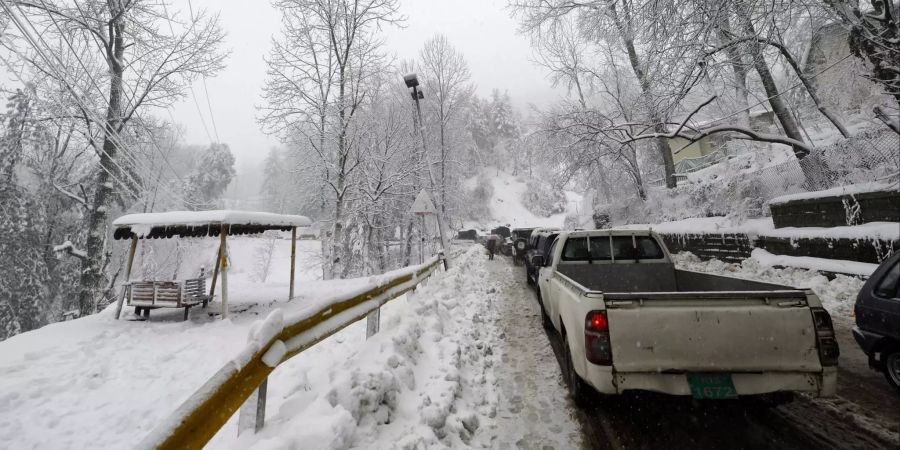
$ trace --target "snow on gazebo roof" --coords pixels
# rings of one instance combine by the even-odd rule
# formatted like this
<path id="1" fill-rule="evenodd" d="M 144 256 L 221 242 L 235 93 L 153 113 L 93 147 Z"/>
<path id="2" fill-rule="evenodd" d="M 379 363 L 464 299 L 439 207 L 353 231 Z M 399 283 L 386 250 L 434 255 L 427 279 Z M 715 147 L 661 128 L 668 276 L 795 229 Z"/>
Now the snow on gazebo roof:
<path id="1" fill-rule="evenodd" d="M 120 217 L 113 222 L 115 239 L 124 239 L 131 238 L 132 234 L 145 238 L 170 238 L 177 235 L 183 237 L 218 236 L 223 227 L 227 228 L 229 234 L 255 234 L 270 230 L 288 231 L 295 227 L 307 227 L 312 223 L 307 217 L 296 215 L 286 215 L 262 212 L 227 210 L 212 210 L 208 211 L 179 211 L 131 214 Z"/>

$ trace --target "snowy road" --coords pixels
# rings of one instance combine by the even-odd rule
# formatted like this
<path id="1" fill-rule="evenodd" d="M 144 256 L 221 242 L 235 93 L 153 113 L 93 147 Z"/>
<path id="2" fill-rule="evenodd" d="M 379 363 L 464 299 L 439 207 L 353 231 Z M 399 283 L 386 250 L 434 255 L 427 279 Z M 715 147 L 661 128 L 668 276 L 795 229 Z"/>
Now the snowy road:
<path id="1" fill-rule="evenodd" d="M 828 399 L 809 399 L 801 396 L 791 404 L 767 410 L 746 402 L 695 404 L 689 399 L 647 393 L 631 394 L 618 397 L 593 397 L 589 406 L 576 409 L 566 398 L 566 392 L 560 374 L 562 347 L 555 333 L 542 331 L 533 292 L 525 286 L 523 268 L 513 266 L 507 257 L 487 263 L 488 273 L 495 280 L 497 313 L 501 320 L 502 337 L 497 344 L 502 361 L 496 372 L 499 388 L 499 429 L 507 429 L 507 435 L 497 441 L 505 448 L 584 448 L 607 449 L 634 448 L 662 449 L 681 448 L 767 448 L 802 449 L 836 448 L 853 449 L 896 448 L 900 421 L 897 411 L 900 403 L 878 374 L 865 367 L 865 358 L 853 343 L 846 320 L 836 320 L 842 351 L 838 396 Z M 530 426 L 526 433 L 508 431 Z M 576 436 L 575 428 L 581 428 L 580 436 Z"/>
<path id="2" fill-rule="evenodd" d="M 497 437 L 496 448 L 547 449 L 551 448 L 560 449 L 579 448 L 581 444 L 581 432 L 575 418 L 577 413 L 569 401 L 554 353 L 540 323 L 540 312 L 532 291 L 526 287 L 521 267 L 514 267 L 506 257 L 486 262 L 490 279 L 494 280 L 496 317 L 500 333 L 494 350 L 500 358 L 495 375 L 498 382 L 498 429 L 502 431 Z"/>

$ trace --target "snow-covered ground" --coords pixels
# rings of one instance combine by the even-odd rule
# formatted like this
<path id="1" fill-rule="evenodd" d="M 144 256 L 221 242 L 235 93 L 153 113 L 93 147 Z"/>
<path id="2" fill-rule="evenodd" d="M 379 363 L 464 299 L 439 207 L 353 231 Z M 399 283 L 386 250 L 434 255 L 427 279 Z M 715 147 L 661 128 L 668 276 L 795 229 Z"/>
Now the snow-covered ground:
<path id="1" fill-rule="evenodd" d="M 822 258 L 801 256 L 777 255 L 760 248 L 752 249 L 751 257 L 756 261 L 763 266 L 774 267 L 790 267 L 830 273 L 835 273 L 855 275 L 867 277 L 871 275 L 877 268 L 879 264 L 863 263 L 863 262 Z"/>
<path id="2" fill-rule="evenodd" d="M 826 309 L 834 316 L 851 318 L 854 303 L 857 295 L 865 281 L 856 277 L 838 275 L 831 280 L 815 271 L 789 267 L 775 268 L 761 262 L 755 258 L 749 258 L 738 264 L 725 263 L 719 260 L 702 261 L 690 252 L 683 252 L 673 256 L 676 266 L 683 269 L 761 281 L 801 288 L 810 288 L 818 295 Z"/>
<path id="3" fill-rule="evenodd" d="M 497 312 L 496 317 L 500 333 L 494 348 L 499 360 L 495 368 L 499 388 L 498 397 L 497 438 L 491 448 L 506 449 L 568 449 L 581 448 L 581 431 L 574 418 L 576 413 L 568 397 L 555 354 L 540 322 L 540 308 L 536 301 L 534 292 L 527 287 L 523 280 L 522 267 L 511 266 L 505 259 L 487 262 L 487 268 L 496 292 L 492 299 L 492 306 Z"/>
<path id="4" fill-rule="evenodd" d="M 570 191 L 564 191 L 566 198 L 566 212 L 540 218 L 522 204 L 521 199 L 527 188 L 527 182 L 521 178 L 495 168 L 486 168 L 485 173 L 493 185 L 493 194 L 488 206 L 491 217 L 475 221 L 470 221 L 463 224 L 463 229 L 488 227 L 487 228 L 503 225 L 513 227 L 563 227 L 567 215 L 578 215 L 582 199 L 580 194 Z M 474 187 L 477 176 L 464 181 L 463 185 L 470 189 Z"/>
<path id="5" fill-rule="evenodd" d="M 318 281 L 320 245 L 319 241 L 300 241 L 297 298 L 287 303 L 290 240 L 276 239 L 273 267 L 266 284 L 258 283 L 253 256 L 265 239 L 236 237 L 230 240 L 231 269 L 229 273 L 230 317 L 226 321 L 206 313 L 219 313 L 219 301 L 214 302 L 207 310 L 193 309 L 190 322 L 181 322 L 182 310 L 154 310 L 148 322 L 114 320 L 115 305 L 95 315 L 71 321 L 57 323 L 15 336 L 0 343 L 0 448 L 20 449 L 29 448 L 130 448 L 160 420 L 171 412 L 245 345 L 250 325 L 276 307 L 302 308 L 313 299 L 345 289 L 353 289 L 358 282 L 338 284 Z M 206 249 L 207 242 L 198 242 L 196 250 Z"/>
<path id="6" fill-rule="evenodd" d="M 579 429 L 569 408 L 553 352 L 541 330 L 533 297 L 515 282 L 507 261 L 488 261 L 482 247 L 472 245 L 453 260 L 450 272 L 437 272 L 422 286 L 382 307 L 381 332 L 366 341 L 364 321 L 359 321 L 278 367 L 269 378 L 267 425 L 261 433 L 237 435 L 237 415 L 211 440 L 210 448 L 288 449 L 375 448 L 505 448 L 578 447 Z M 321 297 L 359 288 L 369 280 L 313 281 L 315 258 L 307 258 L 295 300 L 286 302 L 286 271 L 274 270 L 265 286 L 253 280 L 254 274 L 236 268 L 229 275 L 234 298 L 227 321 L 196 311 L 189 322 L 179 322 L 181 311 L 155 311 L 149 322 L 115 321 L 112 306 L 99 314 L 25 333 L 0 343 L 0 440 L 2 448 L 131 448 L 244 346 L 251 325 L 277 307 L 295 314 Z M 232 244 L 232 258 L 254 252 L 262 240 L 238 237 Z M 287 261 L 290 241 L 277 241 L 276 264 Z M 319 242 L 302 241 L 300 254 L 313 255 Z"/>
<path id="7" fill-rule="evenodd" d="M 227 432 L 217 437 L 213 447 L 265 449 L 300 448 L 507 448 L 530 435 L 553 442 L 577 443 L 578 430 L 571 418 L 558 414 L 557 407 L 565 408 L 565 394 L 552 374 L 558 371 L 546 338 L 531 343 L 513 339 L 504 331 L 509 319 L 500 315 L 504 308 L 515 307 L 532 299 L 494 286 L 488 264 L 507 265 L 503 261 L 487 262 L 482 248 L 474 246 L 454 261 L 450 272 L 435 274 L 426 284 L 404 299 L 395 301 L 384 310 L 380 334 L 365 342 L 360 335 L 346 335 L 339 346 L 335 342 L 314 347 L 315 355 L 302 355 L 278 368 L 269 386 L 269 416 L 265 430 L 258 434 L 246 434 L 235 442 Z M 558 392 L 553 392 L 555 407 L 526 393 L 541 389 L 534 384 L 547 376 Z M 517 360 L 524 352 L 531 356 L 549 354 L 543 361 L 555 365 L 521 370 Z M 539 338 L 540 327 L 533 319 L 531 334 Z M 540 368 L 545 374 L 530 373 Z M 532 386 L 523 386 L 527 377 Z"/>

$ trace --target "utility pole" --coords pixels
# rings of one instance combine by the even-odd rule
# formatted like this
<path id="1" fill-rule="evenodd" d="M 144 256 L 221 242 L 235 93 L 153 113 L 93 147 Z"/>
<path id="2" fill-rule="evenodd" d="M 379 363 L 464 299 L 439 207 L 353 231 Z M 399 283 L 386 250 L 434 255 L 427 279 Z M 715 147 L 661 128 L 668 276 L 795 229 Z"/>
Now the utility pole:
<path id="1" fill-rule="evenodd" d="M 423 128 L 424 126 L 421 113 L 420 100 L 424 98 L 424 94 L 418 87 L 419 85 L 416 74 L 412 73 L 404 76 L 404 81 L 407 87 L 412 89 L 411 95 L 415 103 L 416 109 L 416 115 L 414 118 L 414 124 L 421 138 L 422 144 L 422 152 L 423 160 L 426 161 L 427 169 L 431 186 L 431 197 L 434 198 L 435 179 L 431 169 L 431 164 L 427 160 L 427 146 Z M 437 219 L 442 249 L 445 252 L 449 252 L 448 243 L 445 237 L 444 222 L 443 214 L 444 206 L 443 203 L 437 213 Z"/>

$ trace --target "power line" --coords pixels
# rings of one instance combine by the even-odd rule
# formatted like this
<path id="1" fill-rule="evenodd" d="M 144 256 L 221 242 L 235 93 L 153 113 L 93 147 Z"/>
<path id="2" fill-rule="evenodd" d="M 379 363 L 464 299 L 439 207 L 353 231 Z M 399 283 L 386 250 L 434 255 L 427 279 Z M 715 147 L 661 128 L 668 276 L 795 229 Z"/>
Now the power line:
<path id="1" fill-rule="evenodd" d="M 207 105 L 212 126 L 216 137 L 215 142 L 221 142 L 218 132 L 217 127 L 210 100 L 205 75 L 201 75 L 201 78 L 205 94 L 205 98 Z M 196 94 L 192 86 L 190 86 L 191 95 L 196 109 L 200 118 L 203 127 L 210 141 L 213 141 L 196 98 Z M 175 33 L 172 24 L 172 17 L 169 13 L 166 5 L 165 0 L 161 2 L 170 31 L 174 39 Z M 194 21 L 194 17 L 192 5 L 189 0 L 189 16 L 192 23 Z"/>
<path id="2" fill-rule="evenodd" d="M 110 107 L 110 102 L 105 96 L 102 90 L 83 62 L 78 56 L 78 52 L 74 48 L 51 12 L 50 17 L 59 32 L 81 67 L 86 73 L 92 84 L 106 104 Z M 111 140 L 117 143 L 117 146 L 121 149 L 123 157 L 129 158 L 136 168 L 142 169 L 148 173 L 155 171 L 154 167 L 148 166 L 149 162 L 143 163 L 143 168 L 140 160 L 135 156 L 131 150 L 121 139 L 117 132 L 114 132 L 109 135 Z M 169 160 L 167 155 L 159 146 L 159 145 L 153 137 L 153 133 L 147 128 L 143 118 L 136 109 L 134 113 L 138 120 L 138 123 L 147 133 L 150 138 L 150 142 L 172 173 L 180 182 L 184 182 Z M 168 186 L 163 186 L 164 190 L 176 200 L 184 204 L 196 204 L 172 189 Z M 33 23 L 22 13 L 25 20 L 35 32 L 38 32 Z M 31 36 L 30 42 L 35 49 L 40 52 Z M 121 167 L 111 156 L 110 158 L 112 162 Z M 41 37 L 41 41 L 49 48 L 49 45 Z M 42 5 L 46 7 L 44 0 L 40 0 Z M 61 64 L 64 63 L 57 57 L 57 61 Z M 19 27 L 23 34 L 27 31 Z M 131 91 L 132 97 L 135 97 L 135 92 Z M 103 123 L 103 121 L 95 118 L 98 122 Z M 61 80 L 65 78 L 60 74 Z M 21 13 L 21 8 L 16 5 Z M 140 184 L 135 181 L 136 186 Z M 45 55 L 43 59 L 47 59 Z"/>
<path id="3" fill-rule="evenodd" d="M 102 164 L 100 164 L 100 168 L 108 174 L 114 181 L 118 183 L 127 190 L 131 190 L 131 195 L 138 199 L 141 197 L 127 183 L 123 181 Z M 26 84 L 25 80 L 17 73 L 10 62 L 4 56 L 0 55 L 0 59 L 14 76 L 23 84 Z M 53 123 L 59 127 L 63 126 L 55 119 L 57 118 L 51 116 L 50 119 Z M 65 108 L 59 100 L 54 99 L 53 101 L 58 107 Z M 127 170 L 122 172 L 127 174 Z"/>
<path id="4" fill-rule="evenodd" d="M 48 64 L 55 69 L 59 78 L 68 87 L 69 85 L 59 67 L 47 58 L 40 46 L 30 32 L 24 29 L 20 22 L 17 21 L 17 27 L 22 31 L 24 36 L 29 43 Z M 60 31 L 64 40 L 93 86 L 96 88 L 108 106 L 109 104 L 101 88 L 100 88 L 88 69 L 78 56 L 78 52 L 73 48 L 71 42 L 67 40 L 52 14 L 50 16 L 58 30 Z M 117 131 L 110 130 L 110 139 L 114 141 L 122 150 L 123 157 L 130 157 L 130 161 L 137 166 L 139 163 L 136 157 L 128 153 L 127 145 L 123 142 Z M 50 51 L 56 61 L 62 65 L 66 64 L 52 50 L 47 42 L 43 39 L 34 24 L 25 16 L 20 7 L 16 5 L 19 12 L 23 14 L 23 18 L 38 35 L 41 41 Z M 90 110 L 92 114 L 92 118 L 99 123 L 105 123 L 97 118 L 100 117 L 80 102 L 77 101 L 77 95 L 72 92 L 76 98 L 76 102 L 86 110 Z"/>
<path id="5" fill-rule="evenodd" d="M 80 101 L 74 89 L 62 75 L 62 73 L 57 71 L 58 67 L 47 57 L 39 47 L 34 39 L 21 23 L 12 10 L 8 8 L 5 2 L 0 2 L 16 26 L 23 34 L 23 36 L 34 49 L 47 65 L 51 67 L 66 87 L 72 94 L 74 100 L 82 109 L 84 113 L 92 116 L 91 118 L 99 123 L 104 123 L 93 116 L 93 111 Z M 100 147 L 99 151 L 109 157 L 111 162 L 115 165 L 126 175 L 130 176 L 130 173 L 126 170 L 113 158 L 104 150 Z M 128 185 L 116 177 L 102 164 L 100 165 L 111 177 L 128 189 Z M 139 187 L 140 183 L 132 177 L 130 177 L 133 184 Z M 114 134 L 109 134 L 111 140 L 119 138 Z M 139 197 L 136 193 L 132 192 L 136 199 Z M 118 145 L 124 147 L 124 143 L 123 145 L 120 140 Z M 25 83 L 20 77 L 20 82 Z M 4 57 L 4 61 L 8 64 Z M 59 106 L 63 106 L 60 102 Z M 17 55 L 19 53 L 14 51 Z"/>
<path id="6" fill-rule="evenodd" d="M 101 97 L 108 106 L 111 106 L 103 91 L 100 87 L 78 55 L 68 38 L 54 17 L 53 13 L 49 13 L 48 15 L 68 47 L 90 80 L 92 85 L 96 88 Z M 173 173 L 179 181 L 183 181 L 167 158 L 165 154 L 159 146 L 155 139 L 152 138 L 153 134 L 147 127 L 139 112 L 135 109 L 134 113 L 138 120 L 138 124 L 147 132 L 150 137 L 150 141 Z M 24 14 L 19 6 L 16 5 L 17 9 L 23 14 L 23 18 L 30 24 L 33 29 L 37 32 L 36 28 Z M 44 0 L 39 0 L 46 10 L 50 9 L 46 4 Z M 39 34 L 41 40 L 49 49 L 49 46 Z M 136 92 L 131 92 L 133 98 Z"/>
<path id="7" fill-rule="evenodd" d="M 723 117 L 706 122 L 711 123 L 715 123 L 723 121 L 743 112 L 751 110 L 752 108 L 760 105 L 776 97 L 780 96 L 786 92 L 791 91 L 795 89 L 803 84 L 802 80 L 801 80 L 787 88 L 782 90 L 777 94 L 764 98 L 749 106 L 735 111 Z M 839 60 L 833 63 L 812 75 L 810 78 L 815 78 L 836 66 L 852 56 L 852 54 L 848 54 Z"/>
<path id="8" fill-rule="evenodd" d="M 119 149 L 123 157 L 129 159 L 136 168 L 152 173 L 154 169 L 144 164 L 135 156 L 116 130 L 108 129 L 105 125 L 105 121 L 101 118 L 90 108 L 82 103 L 74 89 L 68 82 L 58 66 L 46 56 L 37 41 L 24 26 L 12 10 L 5 3 L 1 2 L 18 29 L 22 32 L 23 36 L 39 55 L 53 70 L 66 87 L 72 94 L 74 100 L 86 115 L 90 115 L 92 120 L 103 124 L 106 135 Z M 104 95 L 102 90 L 74 49 L 51 13 L 51 18 L 78 62 L 93 85 L 98 91 L 108 107 L 109 102 Z M 152 134 L 142 122 L 141 125 L 151 137 L 151 142 L 177 178 L 182 180 L 158 145 L 152 138 Z M 101 146 L 100 151 L 107 156 L 112 164 L 116 166 L 126 175 L 130 177 L 135 186 L 142 186 L 139 182 L 109 154 Z M 189 203 L 180 194 L 166 187 L 165 188 L 174 199 Z M 25 20 L 35 32 L 39 33 L 37 29 L 24 14 L 20 8 L 16 5 Z M 127 187 L 121 180 L 117 178 L 101 164 L 102 168 L 117 181 Z M 59 64 L 65 64 L 51 49 L 51 53 Z M 51 48 L 41 36 L 41 41 L 47 48 Z M 134 192 L 133 194 L 137 200 L 141 197 Z M 135 111 L 139 121 L 144 120 Z"/>
<path id="9" fill-rule="evenodd" d="M 208 91 L 205 75 L 202 75 L 202 80 L 208 109 L 210 113 L 210 117 L 214 132 L 216 136 L 216 142 L 221 142 L 218 132 L 216 123 L 211 105 L 210 97 Z"/>

